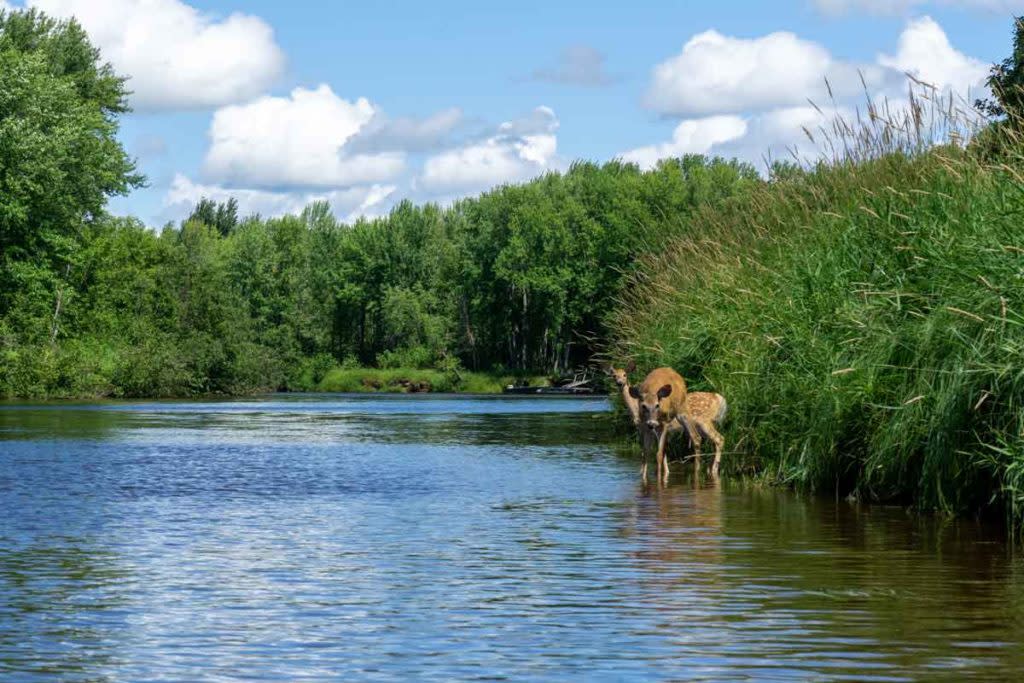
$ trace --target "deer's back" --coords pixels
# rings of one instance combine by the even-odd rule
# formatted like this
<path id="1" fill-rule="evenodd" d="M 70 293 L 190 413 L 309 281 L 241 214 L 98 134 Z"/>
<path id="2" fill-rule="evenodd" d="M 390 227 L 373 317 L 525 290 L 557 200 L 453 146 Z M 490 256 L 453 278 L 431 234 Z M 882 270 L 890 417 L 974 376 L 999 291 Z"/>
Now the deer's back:
<path id="1" fill-rule="evenodd" d="M 717 422 L 724 418 L 726 407 L 726 403 L 724 397 L 717 393 L 705 392 L 692 392 L 687 394 L 686 403 L 687 413 L 691 416 L 715 422 Z"/>

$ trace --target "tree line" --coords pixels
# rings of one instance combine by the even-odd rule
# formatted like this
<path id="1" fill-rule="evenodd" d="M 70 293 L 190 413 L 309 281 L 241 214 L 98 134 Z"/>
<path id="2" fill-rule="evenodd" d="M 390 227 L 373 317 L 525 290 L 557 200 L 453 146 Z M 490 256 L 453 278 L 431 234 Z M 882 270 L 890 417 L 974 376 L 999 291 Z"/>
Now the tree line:
<path id="1" fill-rule="evenodd" d="M 312 387 L 327 369 L 336 364 L 558 373 L 587 362 L 608 336 L 608 317 L 640 257 L 685 230 L 688 216 L 701 206 L 729 199 L 762 181 L 748 164 L 694 156 L 664 161 L 648 172 L 626 163 L 576 163 L 564 173 L 550 173 L 525 184 L 504 186 L 447 207 L 401 202 L 385 216 L 341 223 L 325 203 L 314 203 L 297 215 L 240 217 L 237 202 L 200 201 L 188 218 L 156 232 L 135 219 L 109 215 L 103 207 L 110 196 L 126 193 L 146 182 L 117 139 L 118 117 L 127 111 L 125 82 L 105 62 L 75 21 L 55 21 L 34 10 L 0 16 L 0 396 L 167 396 Z"/>

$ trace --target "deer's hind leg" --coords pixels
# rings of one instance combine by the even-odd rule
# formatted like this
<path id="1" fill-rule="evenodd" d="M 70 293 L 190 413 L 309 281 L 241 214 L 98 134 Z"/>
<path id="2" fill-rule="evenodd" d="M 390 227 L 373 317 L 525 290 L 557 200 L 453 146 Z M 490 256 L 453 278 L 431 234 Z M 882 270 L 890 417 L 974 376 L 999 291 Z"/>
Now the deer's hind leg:
<path id="1" fill-rule="evenodd" d="M 697 428 L 713 442 L 715 449 L 715 455 L 711 472 L 713 477 L 718 477 L 722 452 L 724 445 L 724 438 L 716 429 L 712 421 L 708 420 L 700 420 Z"/>

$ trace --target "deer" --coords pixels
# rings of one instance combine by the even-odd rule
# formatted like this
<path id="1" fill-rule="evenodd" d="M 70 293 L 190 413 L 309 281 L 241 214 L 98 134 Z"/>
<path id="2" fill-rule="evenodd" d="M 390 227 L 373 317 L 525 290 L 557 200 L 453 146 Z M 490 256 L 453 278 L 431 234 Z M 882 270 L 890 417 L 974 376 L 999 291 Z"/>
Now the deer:
<path id="1" fill-rule="evenodd" d="M 635 426 L 639 427 L 640 423 L 640 415 L 639 402 L 631 396 L 628 374 L 636 369 L 636 362 L 631 360 L 625 368 L 619 368 L 609 365 L 606 371 L 619 388 L 624 403 Z"/>
<path id="2" fill-rule="evenodd" d="M 656 457 L 658 480 L 667 482 L 669 473 L 668 463 L 665 459 L 665 446 L 669 432 L 678 429 L 674 424 L 680 424 L 690 430 L 692 439 L 697 432 L 689 420 L 679 422 L 680 417 L 686 418 L 686 384 L 681 375 L 671 368 L 663 367 L 654 370 L 649 373 L 639 387 L 631 385 L 628 389 L 629 396 L 636 400 L 639 408 L 639 424 L 642 436 L 644 427 L 658 437 Z M 647 478 L 647 451 L 645 447 L 644 460 L 641 473 L 645 482 Z"/>
<path id="3" fill-rule="evenodd" d="M 704 392 L 692 392 L 687 394 L 685 415 L 676 418 L 677 429 L 685 428 L 694 447 L 696 467 L 699 471 L 703 440 L 702 436 L 710 439 L 715 447 L 715 456 L 711 471 L 713 478 L 718 476 L 722 451 L 724 446 L 724 439 L 715 426 L 721 424 L 726 415 L 728 407 L 725 397 L 718 393 Z"/>
<path id="4" fill-rule="evenodd" d="M 611 365 L 607 366 L 606 371 L 620 389 L 622 400 L 634 425 L 638 428 L 639 437 L 642 449 L 647 449 L 652 433 L 640 424 L 640 402 L 630 394 L 630 387 L 628 374 L 636 370 L 636 362 L 631 359 L 625 368 L 617 368 Z M 680 428 L 673 424 L 673 429 Z"/>
<path id="5" fill-rule="evenodd" d="M 665 427 L 668 433 L 686 429 L 695 450 L 696 467 L 699 471 L 703 438 L 710 439 L 715 445 L 715 458 L 711 472 L 714 477 L 718 477 L 724 439 L 715 426 L 721 424 L 727 413 L 727 401 L 721 394 L 708 392 L 687 392 L 685 406 L 689 421 L 680 416 Z M 646 437 L 650 432 L 645 430 L 640 421 L 640 400 L 631 394 L 628 374 L 636 369 L 636 362 L 630 361 L 625 368 L 608 367 L 607 371 L 621 390 L 623 400 L 635 426 L 640 430 L 641 445 L 646 448 Z M 646 458 L 643 471 L 646 479 Z"/>

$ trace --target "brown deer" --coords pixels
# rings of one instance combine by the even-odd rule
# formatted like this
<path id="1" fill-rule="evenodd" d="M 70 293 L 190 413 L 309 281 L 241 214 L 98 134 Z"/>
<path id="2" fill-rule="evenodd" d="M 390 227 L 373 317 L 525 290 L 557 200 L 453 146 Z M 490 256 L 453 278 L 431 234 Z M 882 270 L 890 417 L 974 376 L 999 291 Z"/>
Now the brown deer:
<path id="1" fill-rule="evenodd" d="M 656 457 L 658 481 L 667 481 L 669 473 L 668 465 L 665 459 L 665 445 L 669 432 L 673 430 L 672 426 L 680 416 L 686 417 L 686 387 L 684 379 L 673 368 L 663 367 L 650 372 L 639 387 L 631 386 L 628 390 L 629 395 L 639 403 L 639 420 L 641 431 L 645 428 L 658 437 L 658 443 Z M 647 452 L 645 447 L 644 460 L 641 472 L 645 482 L 647 477 Z M 688 421 L 680 423 L 689 428 L 691 435 L 695 432 Z"/>
<path id="2" fill-rule="evenodd" d="M 640 402 L 630 394 L 630 386 L 627 374 L 636 370 L 636 362 L 631 360 L 624 369 L 608 365 L 606 372 L 613 379 L 620 389 L 623 401 L 634 425 L 638 428 L 638 434 L 642 450 L 647 450 L 657 435 L 640 423 Z M 672 423 L 669 431 L 675 431 L 682 428 L 681 423 Z"/>
<path id="3" fill-rule="evenodd" d="M 704 436 L 714 442 L 715 450 L 715 457 L 711 472 L 714 477 L 718 476 L 722 451 L 724 444 L 724 437 L 716 430 L 716 424 L 721 424 L 726 415 L 728 406 L 725 398 L 721 394 L 706 392 L 693 392 L 686 395 L 686 415 L 677 417 L 677 428 L 686 428 L 695 451 L 696 467 L 699 471 L 703 440 Z"/>
<path id="4" fill-rule="evenodd" d="M 669 434 L 685 428 L 695 449 L 696 466 L 699 471 L 703 438 L 709 438 L 715 445 L 715 458 L 712 468 L 712 475 L 717 477 L 719 473 L 721 454 L 724 444 L 724 439 L 716 427 L 721 424 L 727 413 L 727 403 L 725 397 L 720 394 L 708 392 L 687 392 L 686 397 L 686 411 L 690 418 L 690 423 L 680 416 L 666 427 Z M 641 446 L 646 449 L 652 431 L 640 423 L 640 401 L 631 395 L 628 374 L 636 369 L 635 361 L 630 361 L 626 368 L 607 367 L 607 372 L 613 379 L 621 390 L 623 400 L 635 426 L 640 430 Z"/>

